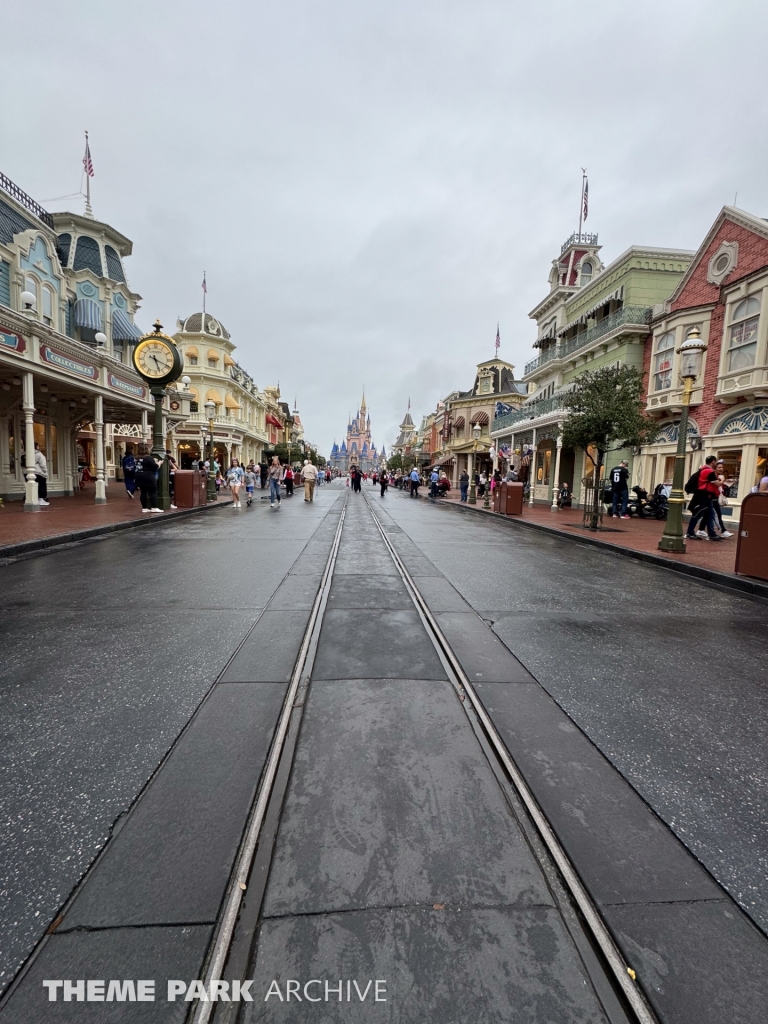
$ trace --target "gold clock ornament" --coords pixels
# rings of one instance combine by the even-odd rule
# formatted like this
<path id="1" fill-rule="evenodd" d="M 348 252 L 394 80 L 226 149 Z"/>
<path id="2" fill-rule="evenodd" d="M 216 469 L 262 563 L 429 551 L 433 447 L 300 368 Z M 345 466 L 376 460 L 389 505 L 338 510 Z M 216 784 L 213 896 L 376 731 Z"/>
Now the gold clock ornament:
<path id="1" fill-rule="evenodd" d="M 168 336 L 162 333 L 162 325 L 157 319 L 152 333 L 143 336 L 136 345 L 133 351 L 133 365 L 139 375 L 150 385 L 164 386 L 177 380 L 181 373 L 183 366 L 182 356 L 172 339 Z"/>

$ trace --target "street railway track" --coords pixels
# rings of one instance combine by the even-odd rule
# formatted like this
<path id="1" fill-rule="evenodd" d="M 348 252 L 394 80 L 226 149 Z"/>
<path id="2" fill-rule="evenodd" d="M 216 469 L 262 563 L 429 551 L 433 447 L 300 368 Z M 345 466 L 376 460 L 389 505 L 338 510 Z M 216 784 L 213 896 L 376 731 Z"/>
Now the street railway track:
<path id="1" fill-rule="evenodd" d="M 658 1024 L 658 1020 L 636 982 L 635 975 L 626 962 L 550 824 L 510 754 L 414 580 L 388 536 L 381 519 L 365 495 L 366 504 L 384 544 L 432 642 L 467 717 L 519 821 L 531 842 L 531 828 L 537 840 L 530 844 L 551 887 L 554 883 L 557 904 L 610 1024 Z M 308 689 L 339 550 L 349 501 L 347 495 L 278 721 L 270 753 L 236 861 L 236 866 L 206 961 L 204 978 L 207 987 L 225 977 L 246 979 L 256 953 L 259 916 Z M 235 1024 L 241 1012 L 241 1004 L 221 1002 L 200 1002 L 189 1011 L 188 1024 Z"/>

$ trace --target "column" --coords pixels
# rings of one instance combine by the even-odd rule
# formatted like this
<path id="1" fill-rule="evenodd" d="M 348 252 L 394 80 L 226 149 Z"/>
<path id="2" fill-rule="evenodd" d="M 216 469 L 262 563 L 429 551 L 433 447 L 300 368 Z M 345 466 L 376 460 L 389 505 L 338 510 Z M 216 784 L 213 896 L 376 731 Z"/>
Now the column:
<path id="1" fill-rule="evenodd" d="M 145 408 L 141 413 L 141 431 L 144 444 L 149 444 L 150 440 L 148 417 L 148 412 Z"/>
<path id="2" fill-rule="evenodd" d="M 23 408 L 25 423 L 25 492 L 24 511 L 39 512 L 38 486 L 36 480 L 35 470 L 34 415 L 34 396 L 33 373 L 28 371 L 23 374 Z"/>
<path id="3" fill-rule="evenodd" d="M 556 444 L 556 456 L 554 472 L 553 503 L 552 501 L 551 511 L 559 511 L 558 501 L 560 488 L 559 486 L 560 480 L 560 467 L 562 444 L 562 435 L 561 431 L 562 427 L 559 422 L 557 426 L 558 434 Z"/>
<path id="4" fill-rule="evenodd" d="M 103 411 L 103 399 L 102 395 L 96 395 L 94 401 L 94 427 L 96 435 L 95 449 L 96 463 L 95 503 L 99 504 L 106 503 L 105 470 L 104 434 Z"/>
<path id="5" fill-rule="evenodd" d="M 537 452 L 537 431 L 534 427 L 532 433 L 532 453 L 529 474 L 529 506 L 534 506 L 534 497 L 536 482 Z"/>

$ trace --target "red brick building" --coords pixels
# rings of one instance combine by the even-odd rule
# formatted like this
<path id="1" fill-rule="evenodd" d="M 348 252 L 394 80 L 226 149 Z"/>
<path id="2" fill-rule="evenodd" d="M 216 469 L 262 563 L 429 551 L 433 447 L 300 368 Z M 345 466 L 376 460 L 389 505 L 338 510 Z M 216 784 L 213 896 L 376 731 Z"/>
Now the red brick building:
<path id="1" fill-rule="evenodd" d="M 742 500 L 765 472 L 768 459 L 768 221 L 732 207 L 723 208 L 671 298 L 654 309 L 651 335 L 646 344 L 644 363 L 647 394 L 647 411 L 661 420 L 661 435 L 656 443 L 643 449 L 638 477 L 647 489 L 672 479 L 681 410 L 682 384 L 679 377 L 679 357 L 675 351 L 696 326 L 707 344 L 702 373 L 693 389 L 689 420 L 688 473 L 712 453 L 725 461 L 726 473 L 733 478 L 731 515 L 735 521 Z"/>

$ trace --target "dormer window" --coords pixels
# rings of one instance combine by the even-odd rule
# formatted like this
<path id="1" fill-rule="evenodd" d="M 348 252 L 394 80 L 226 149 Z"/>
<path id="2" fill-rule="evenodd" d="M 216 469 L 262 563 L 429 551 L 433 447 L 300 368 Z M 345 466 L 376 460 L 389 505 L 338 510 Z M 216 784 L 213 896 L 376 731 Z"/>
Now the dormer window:
<path id="1" fill-rule="evenodd" d="M 101 277 L 103 273 L 102 268 L 101 255 L 99 246 L 95 239 L 88 236 L 81 236 L 77 240 L 73 265 L 73 270 L 90 270 L 97 276 Z"/>
<path id="2" fill-rule="evenodd" d="M 581 267 L 580 281 L 582 286 L 586 285 L 591 281 L 593 274 L 593 265 L 589 260 L 582 262 Z"/>

